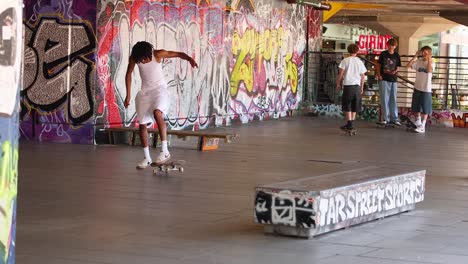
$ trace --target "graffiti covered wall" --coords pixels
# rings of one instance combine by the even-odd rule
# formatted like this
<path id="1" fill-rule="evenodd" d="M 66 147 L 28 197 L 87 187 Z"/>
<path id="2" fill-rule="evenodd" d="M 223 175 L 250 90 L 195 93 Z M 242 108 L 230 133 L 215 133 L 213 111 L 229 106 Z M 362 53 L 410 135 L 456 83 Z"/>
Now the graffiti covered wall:
<path id="1" fill-rule="evenodd" d="M 232 1 L 208 0 L 176 1 L 154 1 L 146 0 L 129 2 L 110 0 L 98 1 L 98 16 L 97 35 L 99 42 L 97 65 L 97 71 L 99 91 L 96 96 L 97 109 L 96 122 L 116 126 L 133 126 L 137 122 L 135 112 L 134 99 L 141 83 L 137 68 L 134 72 L 130 105 L 127 110 L 122 106 L 126 95 L 125 74 L 131 49 L 136 42 L 144 40 L 153 44 L 155 48 L 185 52 L 197 61 L 199 68 L 192 69 L 187 62 L 176 59 L 168 59 L 163 62 L 163 68 L 171 96 L 171 103 L 168 115 L 171 129 L 204 128 L 210 125 L 228 125 L 234 120 L 248 122 L 256 118 L 262 119 L 272 116 L 284 116 L 290 109 L 296 109 L 302 96 L 303 61 L 306 44 L 305 7 L 294 6 L 278 0 Z"/>
<path id="2" fill-rule="evenodd" d="M 95 87 L 95 73 L 94 66 L 96 46 L 95 30 L 96 4 L 92 1 L 48 0 L 24 0 L 25 8 L 23 21 L 25 30 L 24 57 L 24 72 L 23 85 L 21 93 L 21 134 L 24 138 L 45 141 L 92 144 L 94 136 L 94 123 L 95 101 L 94 97 Z"/>
<path id="3" fill-rule="evenodd" d="M 22 38 L 22 1 L 16 0 L 1 0 L 0 5 L 0 88 L 2 94 L 0 97 L 0 201 L 0 264 L 15 264 L 16 216 L 18 169 L 17 167 L 18 159 L 19 94 L 21 75 L 21 64 L 22 56 L 21 52 L 23 43 Z"/>
<path id="4" fill-rule="evenodd" d="M 135 126 L 138 122 L 135 112 L 134 100 L 141 84 L 138 69 L 134 71 L 130 106 L 127 110 L 122 104 L 126 95 L 125 74 L 132 45 L 139 41 L 149 41 L 155 48 L 185 52 L 199 63 L 199 68 L 191 68 L 188 62 L 178 59 L 163 60 L 163 70 L 171 96 L 170 109 L 167 114 L 169 125 L 172 129 L 202 129 L 212 125 L 222 126 L 238 121 L 245 123 L 258 119 L 286 116 L 291 110 L 297 109 L 303 95 L 304 57 L 308 40 L 312 49 L 316 49 L 320 42 L 321 30 L 320 13 L 298 5 L 291 5 L 281 0 L 232 0 L 192 0 L 186 1 L 164 0 L 111 0 L 89 1 L 63 0 L 26 0 L 24 21 L 25 31 L 25 58 L 23 87 L 21 93 L 21 136 L 31 140 L 89 144 L 99 142 L 101 127 Z M 307 11 L 313 20 L 306 25 Z M 306 35 L 307 27 L 314 33 Z"/>

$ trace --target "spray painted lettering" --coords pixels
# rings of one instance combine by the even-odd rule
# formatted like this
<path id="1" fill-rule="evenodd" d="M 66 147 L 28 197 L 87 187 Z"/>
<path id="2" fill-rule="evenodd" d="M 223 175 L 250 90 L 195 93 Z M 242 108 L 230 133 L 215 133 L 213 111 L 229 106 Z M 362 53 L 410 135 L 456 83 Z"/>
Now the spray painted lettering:
<path id="1" fill-rule="evenodd" d="M 424 199 L 424 179 L 417 179 L 413 181 L 393 182 L 385 186 L 380 185 L 366 190 L 350 190 L 327 197 L 321 197 L 319 201 L 319 210 L 320 220 L 319 225 L 324 226 L 334 224 L 351 219 L 390 210 L 419 202 Z"/>
<path id="2" fill-rule="evenodd" d="M 92 81 L 93 77 L 93 64 L 83 57 L 95 49 L 95 39 L 92 31 L 86 23 L 62 22 L 57 18 L 41 18 L 35 28 L 27 26 L 25 34 L 27 44 L 25 48 L 24 83 L 25 88 L 22 92 L 27 99 L 27 103 L 43 111 L 53 111 L 67 101 L 68 117 L 72 123 L 79 124 L 92 117 L 93 113 Z"/>

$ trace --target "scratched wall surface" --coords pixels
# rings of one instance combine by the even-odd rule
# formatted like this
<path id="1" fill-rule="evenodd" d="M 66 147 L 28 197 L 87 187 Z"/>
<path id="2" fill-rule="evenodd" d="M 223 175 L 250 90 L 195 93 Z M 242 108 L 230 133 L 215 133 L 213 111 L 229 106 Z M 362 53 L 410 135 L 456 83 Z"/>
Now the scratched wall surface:
<path id="1" fill-rule="evenodd" d="M 173 129 L 202 129 L 212 125 L 223 126 L 239 121 L 245 123 L 255 120 L 281 117 L 298 108 L 303 95 L 304 57 L 308 41 L 311 50 L 317 50 L 321 36 L 321 17 L 318 11 L 308 12 L 312 23 L 306 24 L 308 10 L 305 6 L 291 5 L 281 0 L 186 0 L 102 0 L 98 1 L 56 0 L 26 0 L 23 23 L 25 27 L 25 59 L 23 87 L 21 93 L 21 136 L 32 140 L 91 144 L 105 138 L 100 132 L 103 127 L 135 126 L 137 122 L 134 99 L 141 84 L 138 69 L 134 72 L 130 106 L 127 110 L 122 105 L 126 95 L 125 74 L 131 49 L 136 42 L 144 40 L 153 44 L 155 48 L 186 52 L 199 63 L 199 68 L 191 68 L 187 62 L 179 59 L 168 59 L 163 61 L 163 69 L 171 96 L 170 109 L 167 115 L 169 126 Z M 307 34 L 307 25 L 313 33 Z"/>
<path id="2" fill-rule="evenodd" d="M 0 101 L 0 264 L 15 264 L 16 216 L 17 187 L 18 179 L 18 139 L 19 135 L 18 131 L 19 123 L 19 92 L 21 84 L 21 64 L 22 56 L 21 52 L 23 43 L 22 36 L 22 1 L 16 0 L 1 0 L 0 5 L 0 87 L 1 92 Z"/>
<path id="3" fill-rule="evenodd" d="M 24 0 L 25 4 L 23 22 L 25 30 L 24 57 L 24 70 L 23 85 L 21 93 L 21 137 L 32 140 L 91 144 L 94 138 L 95 92 L 95 63 L 96 41 L 95 33 L 96 5 L 95 1 L 45 0 Z"/>

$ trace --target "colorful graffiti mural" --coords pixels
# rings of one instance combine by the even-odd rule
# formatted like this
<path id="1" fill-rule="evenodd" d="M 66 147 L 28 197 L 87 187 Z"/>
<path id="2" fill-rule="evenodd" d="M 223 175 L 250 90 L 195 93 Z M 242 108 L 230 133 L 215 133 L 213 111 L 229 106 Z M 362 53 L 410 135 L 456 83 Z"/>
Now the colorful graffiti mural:
<path id="1" fill-rule="evenodd" d="M 94 128 L 93 124 L 94 108 L 94 80 L 95 76 L 94 65 L 94 54 L 96 47 L 96 41 L 93 24 L 95 5 L 82 1 L 50 0 L 52 1 L 26 1 L 24 25 L 25 25 L 25 54 L 22 96 L 21 132 L 24 137 L 30 139 L 34 138 L 40 141 L 49 141 L 73 143 L 93 143 Z"/>
<path id="2" fill-rule="evenodd" d="M 183 51 L 193 57 L 199 63 L 199 68 L 192 69 L 186 61 L 168 60 L 163 62 L 163 68 L 171 96 L 171 106 L 168 114 L 170 126 L 174 128 L 181 128 L 197 123 L 202 127 L 208 125 L 212 114 L 227 115 L 226 103 L 228 98 L 227 91 L 229 76 L 228 64 L 223 45 L 224 37 L 224 20 L 225 12 L 222 5 L 216 4 L 209 4 L 205 1 L 184 1 L 177 5 L 168 3 L 151 1 L 135 1 L 131 2 L 115 1 L 100 1 L 98 7 L 98 32 L 99 46 L 97 71 L 100 90 L 97 96 L 98 109 L 96 118 L 96 122 L 108 124 L 110 126 L 132 126 L 136 121 L 134 103 L 134 97 L 137 91 L 132 92 L 132 102 L 127 111 L 123 106 L 123 97 L 125 97 L 125 75 L 131 48 L 138 41 L 145 40 L 153 44 L 155 48 L 179 51 Z M 132 87 L 139 88 L 141 80 L 136 70 Z"/>
<path id="3" fill-rule="evenodd" d="M 155 48 L 186 52 L 198 62 L 199 68 L 192 69 L 187 62 L 170 59 L 163 61 L 163 68 L 171 96 L 170 110 L 167 116 L 171 129 L 202 129 L 212 125 L 228 125 L 237 120 L 249 122 L 256 118 L 261 119 L 282 117 L 299 107 L 303 92 L 303 63 L 307 40 L 315 47 L 320 43 L 321 31 L 321 13 L 298 5 L 289 5 L 285 2 L 263 0 L 249 1 L 235 0 L 231 1 L 211 0 L 167 1 L 142 0 L 136 1 L 112 0 L 88 1 L 58 0 L 26 0 L 24 21 L 25 31 L 25 50 L 24 85 L 21 94 L 21 133 L 23 137 L 33 140 L 78 143 L 93 143 L 103 127 L 135 126 L 137 119 L 133 102 L 127 110 L 122 106 L 126 90 L 124 78 L 132 46 L 138 41 L 144 40 L 153 44 Z M 132 87 L 139 88 L 141 81 L 136 69 Z M 313 34 L 306 35 L 307 26 L 311 27 Z M 307 16 L 314 18 L 306 25 Z M 136 90 L 130 94 L 136 96 Z"/>
<path id="4" fill-rule="evenodd" d="M 458 113 L 460 112 L 454 113 L 452 112 L 450 115 L 452 119 L 453 123 L 453 127 L 464 128 L 468 128 L 468 113 Z"/>
<path id="5" fill-rule="evenodd" d="M 3 93 L 0 97 L 0 264 L 15 264 L 16 216 L 17 186 L 18 178 L 18 144 L 19 108 L 18 108 L 21 71 L 21 64 L 22 56 L 21 52 L 23 44 L 22 35 L 22 1 L 14 0 L 5 0 L 0 3 L 0 48 L 0 89 Z"/>
<path id="6" fill-rule="evenodd" d="M 256 116 L 261 119 L 271 116 L 280 116 L 297 107 L 302 95 L 303 56 L 305 51 L 306 38 L 304 22 L 305 8 L 265 0 L 253 1 L 178 1 L 169 3 L 156 1 L 134 1 L 130 2 L 102 0 L 98 2 L 98 17 L 97 34 L 99 42 L 97 72 L 99 90 L 96 94 L 97 108 L 96 123 L 102 123 L 111 126 L 133 126 L 136 122 L 135 107 L 131 104 L 127 110 L 122 106 L 126 87 L 124 77 L 131 48 L 137 41 L 146 40 L 158 48 L 170 50 L 182 51 L 195 58 L 199 65 L 199 69 L 191 69 L 187 63 L 174 60 L 165 60 L 163 67 L 172 98 L 168 119 L 172 129 L 204 128 L 210 125 L 229 125 L 235 118 L 247 123 Z M 139 87 L 141 82 L 136 71 L 131 87 Z M 136 91 L 132 91 L 132 96 L 136 96 Z"/>
<path id="7" fill-rule="evenodd" d="M 278 9 L 273 9 L 273 12 L 266 12 L 272 10 L 271 3 L 256 0 L 255 13 L 235 12 L 230 17 L 233 33 L 231 39 L 232 62 L 231 66 L 229 111 L 231 115 L 240 117 L 244 121 L 251 120 L 256 116 L 266 115 L 286 116 L 288 110 L 297 109 L 302 97 L 304 67 L 303 62 L 306 46 L 306 26 L 303 19 L 306 15 L 304 8 L 294 5 L 286 12 L 282 12 Z"/>

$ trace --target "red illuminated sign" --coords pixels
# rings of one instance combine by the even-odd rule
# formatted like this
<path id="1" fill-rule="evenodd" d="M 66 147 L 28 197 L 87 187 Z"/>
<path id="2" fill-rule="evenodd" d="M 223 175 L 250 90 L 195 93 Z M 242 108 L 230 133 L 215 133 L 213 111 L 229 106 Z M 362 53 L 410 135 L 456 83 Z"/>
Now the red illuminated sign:
<path id="1" fill-rule="evenodd" d="M 388 47 L 386 42 L 390 39 L 394 37 L 390 35 L 384 35 L 386 36 L 380 35 L 359 35 L 358 45 L 361 50 L 367 50 L 365 51 L 374 50 L 386 50 Z"/>

